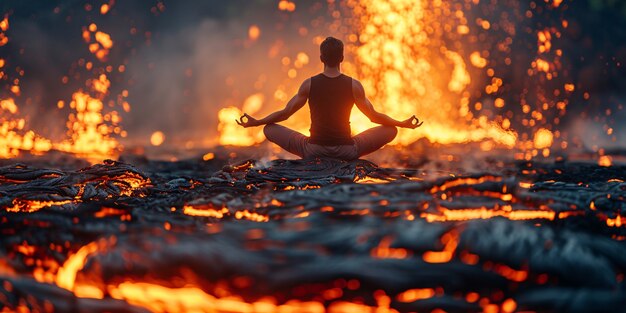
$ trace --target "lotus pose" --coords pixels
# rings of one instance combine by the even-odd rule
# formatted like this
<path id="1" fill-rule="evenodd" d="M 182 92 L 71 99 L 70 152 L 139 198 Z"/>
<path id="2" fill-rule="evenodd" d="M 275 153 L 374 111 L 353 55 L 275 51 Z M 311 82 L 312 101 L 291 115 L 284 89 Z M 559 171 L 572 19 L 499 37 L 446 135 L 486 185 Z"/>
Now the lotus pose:
<path id="1" fill-rule="evenodd" d="M 416 129 L 423 124 L 414 115 L 404 121 L 399 121 L 375 110 L 371 102 L 366 98 L 364 88 L 359 81 L 341 73 L 340 65 L 343 60 L 343 43 L 336 38 L 328 37 L 320 44 L 320 58 L 324 65 L 323 72 L 304 81 L 296 94 L 287 104 L 285 108 L 260 119 L 256 119 L 244 112 L 237 123 L 244 127 L 251 127 L 265 125 L 264 132 L 267 139 L 291 153 L 304 158 L 314 158 L 319 157 L 346 160 L 353 160 L 377 150 L 394 139 L 397 134 L 397 127 Z M 310 137 L 280 125 L 276 124 L 287 119 L 305 105 L 308 99 L 311 118 Z M 351 111 L 354 105 L 374 123 L 382 125 L 370 129 L 352 137 L 349 120 Z"/>

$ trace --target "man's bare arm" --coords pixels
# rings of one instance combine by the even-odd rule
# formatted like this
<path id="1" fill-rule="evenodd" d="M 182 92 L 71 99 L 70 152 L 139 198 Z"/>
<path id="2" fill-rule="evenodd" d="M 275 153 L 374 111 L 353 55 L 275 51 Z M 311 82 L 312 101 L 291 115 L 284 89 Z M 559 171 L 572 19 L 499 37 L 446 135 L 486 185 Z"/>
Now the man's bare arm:
<path id="1" fill-rule="evenodd" d="M 301 85 L 296 95 L 292 97 L 285 107 L 281 110 L 274 112 L 263 118 L 258 120 L 245 113 L 237 122 L 240 125 L 244 127 L 250 127 L 281 122 L 287 119 L 305 105 L 309 95 L 311 82 L 310 79 L 306 79 Z"/>
<path id="2" fill-rule="evenodd" d="M 401 127 L 414 129 L 422 125 L 423 122 L 420 122 L 414 115 L 403 121 L 399 121 L 392 118 L 385 114 L 376 111 L 372 104 L 366 96 L 363 86 L 358 80 L 353 79 L 352 88 L 356 106 L 363 113 L 374 123 L 389 126 Z"/>

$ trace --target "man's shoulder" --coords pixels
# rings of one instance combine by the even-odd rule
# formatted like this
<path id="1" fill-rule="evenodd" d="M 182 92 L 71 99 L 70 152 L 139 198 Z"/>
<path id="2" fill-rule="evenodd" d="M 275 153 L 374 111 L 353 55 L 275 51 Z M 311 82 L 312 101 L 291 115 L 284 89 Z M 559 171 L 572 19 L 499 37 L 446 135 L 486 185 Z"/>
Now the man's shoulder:
<path id="1" fill-rule="evenodd" d="M 358 80 L 352 77 L 350 77 L 352 81 L 352 84 L 353 88 L 362 89 L 363 89 L 363 87 L 362 83 Z"/>

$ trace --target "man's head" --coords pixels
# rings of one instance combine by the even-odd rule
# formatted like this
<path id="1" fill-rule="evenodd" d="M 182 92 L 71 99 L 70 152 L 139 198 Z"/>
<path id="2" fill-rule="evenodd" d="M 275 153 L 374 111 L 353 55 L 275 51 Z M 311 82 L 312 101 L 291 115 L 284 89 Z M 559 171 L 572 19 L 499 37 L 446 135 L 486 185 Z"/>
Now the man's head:
<path id="1" fill-rule="evenodd" d="M 342 41 L 333 37 L 328 37 L 320 44 L 320 59 L 326 66 L 331 67 L 337 67 L 343 60 L 343 50 L 344 46 Z"/>

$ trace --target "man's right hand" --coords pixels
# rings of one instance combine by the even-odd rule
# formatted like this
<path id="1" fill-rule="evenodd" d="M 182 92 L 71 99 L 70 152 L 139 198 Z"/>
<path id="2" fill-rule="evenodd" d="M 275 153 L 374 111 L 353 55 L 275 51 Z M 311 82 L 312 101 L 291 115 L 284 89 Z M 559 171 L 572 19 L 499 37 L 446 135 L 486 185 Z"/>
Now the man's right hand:
<path id="1" fill-rule="evenodd" d="M 402 121 L 398 126 L 400 127 L 414 129 L 421 126 L 423 123 L 423 121 L 419 122 L 421 121 L 414 115 L 412 116 L 406 120 Z"/>
<path id="2" fill-rule="evenodd" d="M 258 120 L 252 117 L 246 113 L 245 113 L 238 119 L 240 120 L 236 120 L 237 124 L 245 128 L 263 125 Z"/>

